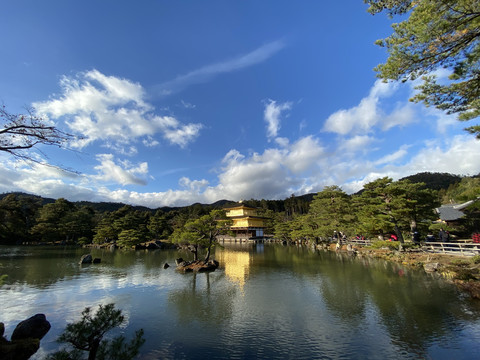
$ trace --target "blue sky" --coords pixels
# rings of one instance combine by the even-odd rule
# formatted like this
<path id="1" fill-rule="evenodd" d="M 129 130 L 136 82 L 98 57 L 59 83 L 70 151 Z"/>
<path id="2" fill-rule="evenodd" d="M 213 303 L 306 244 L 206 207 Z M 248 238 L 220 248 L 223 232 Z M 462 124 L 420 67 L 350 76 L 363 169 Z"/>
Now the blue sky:
<path id="1" fill-rule="evenodd" d="M 37 113 L 60 128 L 82 138 L 69 144 L 69 150 L 44 147 L 39 149 L 51 164 L 74 169 L 79 173 L 69 173 L 52 167 L 26 163 L 0 153 L 0 192 L 21 191 L 54 198 L 63 197 L 71 200 L 112 201 L 151 207 L 188 205 L 196 202 L 211 203 L 221 199 L 283 199 L 289 196 L 320 191 L 325 185 L 337 184 L 349 193 L 359 190 L 366 183 L 384 175 L 397 179 L 423 171 L 473 175 L 480 172 L 480 143 L 461 129 L 466 125 L 436 110 L 409 102 L 415 83 L 381 83 L 372 69 L 387 58 L 386 51 L 373 43 L 391 33 L 391 20 L 383 15 L 371 16 L 362 0 L 324 1 L 109 1 L 3 1 L 0 16 L 0 32 L 2 36 L 0 76 L 0 99 L 10 112 L 23 112 L 26 107 L 34 107 Z M 448 76 L 448 71 L 441 71 L 438 76 Z"/>

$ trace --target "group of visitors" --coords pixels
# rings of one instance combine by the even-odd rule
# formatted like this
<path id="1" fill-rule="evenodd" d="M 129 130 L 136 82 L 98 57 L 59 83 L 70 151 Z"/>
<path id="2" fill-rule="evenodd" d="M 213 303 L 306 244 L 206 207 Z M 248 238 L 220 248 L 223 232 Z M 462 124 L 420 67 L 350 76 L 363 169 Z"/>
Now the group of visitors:
<path id="1" fill-rule="evenodd" d="M 340 231 L 341 232 L 334 231 L 333 237 L 333 241 L 339 243 L 345 242 L 347 241 L 347 237 L 346 234 L 345 234 Z"/>
<path id="2" fill-rule="evenodd" d="M 390 241 L 398 241 L 398 238 L 396 234 L 391 234 L 389 240 Z"/>

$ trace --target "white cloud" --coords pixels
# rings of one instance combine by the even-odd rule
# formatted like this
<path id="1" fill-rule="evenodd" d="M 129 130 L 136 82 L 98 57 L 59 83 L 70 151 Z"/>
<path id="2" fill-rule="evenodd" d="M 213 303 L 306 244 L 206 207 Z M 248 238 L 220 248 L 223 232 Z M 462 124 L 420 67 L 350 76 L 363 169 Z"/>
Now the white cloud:
<path id="1" fill-rule="evenodd" d="M 156 91 L 161 95 L 169 95 L 182 90 L 191 85 L 206 82 L 217 75 L 224 73 L 228 73 L 233 71 L 237 71 L 247 67 L 252 66 L 265 61 L 286 46 L 283 41 L 278 40 L 262 46 L 249 53 L 237 57 L 233 59 L 205 66 L 190 72 L 184 75 L 181 75 L 174 79 L 165 83 L 156 86 Z"/>
<path id="2" fill-rule="evenodd" d="M 181 100 L 181 103 L 184 108 L 189 109 L 195 109 L 196 107 L 196 105 L 189 103 L 183 100 Z"/>
<path id="3" fill-rule="evenodd" d="M 312 136 L 301 138 L 291 145 L 284 143 L 285 147 L 281 148 L 270 148 L 265 150 L 263 154 L 255 153 L 248 157 L 241 154 L 236 150 L 231 150 L 224 158 L 223 162 L 224 166 L 219 176 L 219 186 L 207 189 L 205 195 L 212 199 L 221 194 L 226 198 L 237 200 L 249 198 L 284 198 L 300 187 L 305 185 L 302 176 L 318 168 L 318 163 L 324 150 Z"/>
<path id="4" fill-rule="evenodd" d="M 345 154 L 351 154 L 361 152 L 365 153 L 369 150 L 372 143 L 376 141 L 374 137 L 366 135 L 356 135 L 351 138 L 340 140 L 339 149 Z"/>
<path id="5" fill-rule="evenodd" d="M 290 141 L 289 140 L 288 138 L 282 137 L 278 137 L 276 138 L 275 139 L 275 143 L 277 143 L 280 147 L 284 148 L 288 146 Z"/>
<path id="6" fill-rule="evenodd" d="M 117 143 L 113 143 L 107 142 L 102 146 L 110 150 L 112 150 L 118 154 L 131 157 L 138 154 L 138 150 L 137 147 L 130 145 L 123 146 L 123 145 Z M 142 142 L 145 146 L 144 140 Z"/>
<path id="7" fill-rule="evenodd" d="M 92 199 L 95 195 L 95 190 L 84 185 L 86 182 L 83 176 L 69 172 L 66 172 L 58 168 L 41 165 L 37 163 L 29 163 L 22 161 L 12 160 L 8 158 L 4 158 L 0 163 L 0 191 L 6 192 L 17 191 L 41 195 L 45 197 L 58 198 L 63 197 L 68 199 L 83 200 Z"/>
<path id="8" fill-rule="evenodd" d="M 159 142 L 150 136 L 146 137 L 148 138 L 142 140 L 143 145 L 146 147 L 154 147 L 160 144 L 159 143 Z"/>
<path id="9" fill-rule="evenodd" d="M 392 83 L 385 83 L 377 79 L 368 96 L 362 99 L 358 105 L 348 109 L 339 110 L 328 117 L 324 125 L 323 131 L 332 132 L 343 135 L 354 133 L 367 133 L 382 119 L 382 113 L 378 105 L 379 101 L 382 97 L 388 97 L 394 92 L 396 85 Z"/>
<path id="10" fill-rule="evenodd" d="M 469 175 L 477 175 L 480 171 L 480 141 L 476 140 L 473 136 L 467 134 L 463 135 L 457 135 L 451 138 L 446 138 L 444 142 L 436 140 L 427 142 L 425 147 L 416 154 L 405 166 L 408 171 L 413 174 L 418 172 L 429 171 L 447 172 L 456 174 Z"/>
<path id="11" fill-rule="evenodd" d="M 445 112 L 435 108 L 429 107 L 431 108 L 424 108 L 423 111 L 425 115 L 434 118 L 436 122 L 436 131 L 440 134 L 445 136 L 449 136 L 449 131 L 453 128 L 458 127 L 459 121 L 456 115 L 452 114 L 450 115 L 445 113 Z"/>
<path id="12" fill-rule="evenodd" d="M 407 155 L 409 146 L 405 145 L 402 145 L 398 150 L 391 154 L 386 155 L 379 159 L 374 162 L 376 166 L 377 165 L 390 164 L 400 159 L 405 157 Z"/>
<path id="13" fill-rule="evenodd" d="M 187 189 L 193 192 L 198 193 L 202 190 L 206 188 L 208 185 L 208 181 L 204 179 L 202 180 L 190 180 L 190 179 L 186 177 L 182 177 L 179 181 L 179 185 L 183 188 Z"/>
<path id="14" fill-rule="evenodd" d="M 176 119 L 170 116 L 160 116 L 153 113 L 154 108 L 144 100 L 146 95 L 141 85 L 132 82 L 128 80 L 102 74 L 96 70 L 78 74 L 76 79 L 65 77 L 61 80 L 62 94 L 59 98 L 43 102 L 38 102 L 33 104 L 39 114 L 56 118 L 64 118 L 71 131 L 84 137 L 72 145 L 80 149 L 97 140 L 102 140 L 116 143 L 119 147 L 142 138 L 150 138 L 159 133 L 172 144 L 184 147 L 198 136 L 202 126 L 201 124 L 191 124 L 183 125 Z"/>
<path id="15" fill-rule="evenodd" d="M 290 110 L 292 104 L 289 102 L 282 103 L 277 105 L 276 101 L 270 99 L 265 103 L 264 115 L 264 119 L 267 124 L 267 138 L 271 139 L 277 136 L 280 128 L 280 117 L 283 111 Z"/>
<path id="16" fill-rule="evenodd" d="M 245 156 L 241 154 L 241 153 L 234 149 L 232 149 L 225 155 L 222 161 L 222 163 L 237 162 L 238 162 L 245 158 Z"/>
<path id="17" fill-rule="evenodd" d="M 205 197 L 201 195 L 193 193 L 189 190 L 170 190 L 163 192 L 147 192 L 143 193 L 121 189 L 112 191 L 107 188 L 102 188 L 98 190 L 102 198 L 108 198 L 109 201 L 125 203 L 126 204 L 138 204 L 149 207 L 154 208 L 165 206 L 183 206 L 192 204 L 196 202 L 204 203 Z"/>
<path id="18" fill-rule="evenodd" d="M 210 197 L 222 194 L 226 198 L 237 200 L 248 198 L 275 198 L 284 193 L 287 189 L 295 184 L 296 180 L 293 180 L 286 167 L 282 165 L 285 156 L 285 152 L 277 149 L 266 149 L 263 154 L 255 153 L 248 158 L 241 156 L 229 157 L 225 164 L 219 177 L 219 185 L 214 189 L 207 189 Z"/>
<path id="19" fill-rule="evenodd" d="M 168 128 L 164 130 L 164 137 L 170 141 L 171 143 L 176 144 L 183 148 L 196 138 L 203 126 L 200 124 L 194 124 L 192 123 L 187 125 L 183 125 L 177 128 Z"/>
<path id="20" fill-rule="evenodd" d="M 300 174 L 306 171 L 311 168 L 317 168 L 317 163 L 320 159 L 324 152 L 324 150 L 319 144 L 317 140 L 311 136 L 303 138 L 292 144 L 289 150 L 284 159 L 284 163 L 292 173 L 296 174 Z"/>
<path id="21" fill-rule="evenodd" d="M 22 178 L 21 174 L 18 170 L 13 162 L 6 160 L 0 162 L 0 192 L 3 193 L 11 191 L 16 188 L 16 183 Z"/>
<path id="22" fill-rule="evenodd" d="M 422 172 L 444 172 L 462 175 L 475 175 L 480 173 L 480 163 L 478 159 L 480 155 L 480 142 L 470 135 L 457 135 L 451 138 L 443 139 L 432 139 L 425 142 L 424 147 L 409 159 L 406 159 L 406 153 L 409 147 L 405 145 L 401 147 L 393 153 L 386 155 L 375 161 L 364 160 L 342 166 L 344 168 L 351 166 L 351 171 L 336 180 L 336 184 L 343 184 L 343 188 L 349 192 L 355 192 L 361 189 L 363 185 L 378 178 L 388 176 L 396 180 L 411 175 Z M 348 180 L 353 176 L 356 180 Z M 399 161 L 405 159 L 403 162 Z"/>
<path id="23" fill-rule="evenodd" d="M 415 110 L 415 105 L 411 103 L 407 103 L 397 108 L 388 115 L 381 120 L 382 124 L 382 128 L 384 131 L 397 126 L 403 127 L 413 122 L 418 120 Z"/>
<path id="24" fill-rule="evenodd" d="M 112 154 L 97 154 L 97 160 L 100 161 L 100 165 L 95 166 L 95 169 L 99 171 L 99 175 L 91 176 L 98 181 L 106 182 L 113 181 L 122 185 L 129 185 L 133 184 L 140 185 L 145 185 L 146 181 L 136 176 L 137 175 L 146 175 L 148 172 L 148 164 L 145 162 L 140 163 L 137 167 L 134 166 L 128 162 L 124 161 L 119 165 L 114 162 L 114 158 Z"/>

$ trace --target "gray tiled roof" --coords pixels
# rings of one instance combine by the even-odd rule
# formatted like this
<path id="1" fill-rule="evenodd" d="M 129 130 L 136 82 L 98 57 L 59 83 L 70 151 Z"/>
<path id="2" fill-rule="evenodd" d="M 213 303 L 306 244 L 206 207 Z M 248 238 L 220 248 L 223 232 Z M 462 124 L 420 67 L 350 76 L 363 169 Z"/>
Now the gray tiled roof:
<path id="1" fill-rule="evenodd" d="M 480 197 L 477 197 L 476 199 L 468 201 L 462 204 L 452 204 L 442 205 L 441 207 L 437 208 L 436 209 L 437 214 L 438 213 L 441 220 L 446 221 L 452 221 L 457 220 L 461 218 L 465 215 L 461 210 L 467 207 L 476 201 L 480 201 Z"/>
<path id="2" fill-rule="evenodd" d="M 452 221 L 457 220 L 463 217 L 464 215 L 463 211 L 458 210 L 453 206 L 455 205 L 442 205 L 441 207 L 436 209 L 437 213 L 438 213 L 441 220 L 446 221 Z"/>

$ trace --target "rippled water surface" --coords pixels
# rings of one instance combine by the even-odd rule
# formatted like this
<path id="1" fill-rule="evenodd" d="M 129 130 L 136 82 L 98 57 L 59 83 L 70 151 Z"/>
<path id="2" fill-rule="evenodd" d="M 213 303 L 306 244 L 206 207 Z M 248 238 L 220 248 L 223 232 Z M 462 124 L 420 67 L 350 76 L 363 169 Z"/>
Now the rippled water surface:
<path id="1" fill-rule="evenodd" d="M 99 265 L 77 265 L 85 249 L 54 248 L 0 247 L 0 274 L 8 275 L 0 289 L 0 321 L 4 322 L 8 338 L 18 322 L 37 313 L 44 313 L 53 327 L 41 342 L 41 349 L 33 358 L 40 359 L 62 346 L 55 341 L 68 322 L 76 321 L 85 307 L 114 302 L 126 317 L 126 324 L 111 335 L 122 333 L 128 337 L 140 328 L 144 328 L 146 341 L 141 350 L 140 359 L 420 359 L 480 359 L 480 302 L 471 300 L 447 283 L 418 271 L 387 262 L 327 252 L 317 252 L 304 248 L 262 244 L 230 246 L 216 249 L 214 256 L 222 266 L 213 273 L 181 274 L 174 269 L 175 257 L 189 258 L 189 254 L 171 250 L 131 252 L 93 250 L 91 255 L 103 259 Z M 167 269 L 162 268 L 166 262 L 173 266 Z"/>

